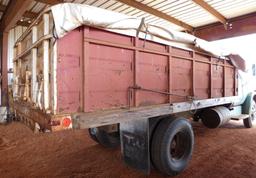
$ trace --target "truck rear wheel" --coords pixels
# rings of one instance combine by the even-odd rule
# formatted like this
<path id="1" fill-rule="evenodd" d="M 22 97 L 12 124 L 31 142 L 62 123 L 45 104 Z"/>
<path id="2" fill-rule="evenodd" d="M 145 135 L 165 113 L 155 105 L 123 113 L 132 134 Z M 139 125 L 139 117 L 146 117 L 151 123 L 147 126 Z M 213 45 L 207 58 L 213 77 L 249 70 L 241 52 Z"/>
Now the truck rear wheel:
<path id="1" fill-rule="evenodd" d="M 88 130 L 89 132 L 90 137 L 95 141 L 105 147 L 110 148 L 115 148 L 119 146 L 120 144 L 120 136 L 119 131 L 108 132 L 104 127 L 98 127 L 96 128 L 91 128 Z"/>
<path id="2" fill-rule="evenodd" d="M 163 173 L 170 176 L 174 176 L 178 174 L 184 170 L 188 164 L 191 158 L 193 149 L 194 141 L 194 136 L 192 128 L 190 124 L 186 119 L 182 118 L 166 118 L 161 121 L 157 127 L 153 135 L 151 146 L 151 157 L 154 167 Z"/>

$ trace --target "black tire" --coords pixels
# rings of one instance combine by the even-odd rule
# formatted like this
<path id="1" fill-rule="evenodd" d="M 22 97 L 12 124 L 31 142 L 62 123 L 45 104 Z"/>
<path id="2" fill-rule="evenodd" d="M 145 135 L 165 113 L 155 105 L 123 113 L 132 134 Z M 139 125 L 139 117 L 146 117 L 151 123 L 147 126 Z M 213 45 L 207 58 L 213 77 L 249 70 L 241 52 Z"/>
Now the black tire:
<path id="1" fill-rule="evenodd" d="M 256 117 L 256 105 L 255 101 L 253 101 L 250 115 L 249 117 L 243 120 L 244 127 L 248 128 L 252 128 L 253 126 L 253 122 L 255 121 Z"/>
<path id="2" fill-rule="evenodd" d="M 253 126 L 251 117 L 247 118 L 243 120 L 244 127 L 248 128 L 252 128 Z"/>
<path id="3" fill-rule="evenodd" d="M 175 176 L 184 170 L 187 166 L 191 158 L 193 150 L 194 140 L 194 136 L 192 128 L 190 123 L 186 119 L 182 118 L 166 118 L 161 121 L 157 127 L 155 131 L 152 139 L 151 148 L 151 157 L 154 167 L 164 174 L 171 176 Z"/>
<path id="4" fill-rule="evenodd" d="M 120 144 L 120 136 L 119 131 L 109 133 L 104 130 L 104 129 L 98 127 L 96 128 L 92 128 L 88 129 L 90 137 L 96 142 L 107 148 L 115 148 L 119 146 Z"/>
<path id="5" fill-rule="evenodd" d="M 120 136 L 119 132 L 116 132 L 108 133 L 104 130 L 98 129 L 99 130 L 96 135 L 96 137 L 99 143 L 105 147 L 108 148 L 115 148 L 119 146 L 120 144 Z"/>

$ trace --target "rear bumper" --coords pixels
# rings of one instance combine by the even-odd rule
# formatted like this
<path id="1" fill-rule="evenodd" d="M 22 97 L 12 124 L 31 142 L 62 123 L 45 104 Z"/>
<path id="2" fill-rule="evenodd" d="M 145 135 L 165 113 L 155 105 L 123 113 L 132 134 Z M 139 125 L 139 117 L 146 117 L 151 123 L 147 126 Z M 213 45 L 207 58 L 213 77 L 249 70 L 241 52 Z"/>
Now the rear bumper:
<path id="1" fill-rule="evenodd" d="M 70 114 L 58 114 L 54 115 L 50 113 L 46 113 L 46 112 L 37 108 L 26 102 L 14 101 L 10 106 L 10 112 L 12 112 L 17 119 L 22 121 L 32 129 L 34 129 L 36 124 L 37 123 L 40 127 L 41 130 L 59 131 L 62 130 L 72 129 L 72 120 Z"/>

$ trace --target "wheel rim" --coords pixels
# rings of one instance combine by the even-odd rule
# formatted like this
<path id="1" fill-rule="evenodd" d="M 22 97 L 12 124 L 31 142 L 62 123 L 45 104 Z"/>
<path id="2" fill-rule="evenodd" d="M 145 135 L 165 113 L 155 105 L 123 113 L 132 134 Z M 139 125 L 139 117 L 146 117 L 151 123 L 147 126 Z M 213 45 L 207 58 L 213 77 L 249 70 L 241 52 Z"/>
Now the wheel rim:
<path id="1" fill-rule="evenodd" d="M 98 129 L 96 128 L 90 128 L 89 130 L 90 134 L 96 136 Z"/>
<path id="2" fill-rule="evenodd" d="M 184 132 L 180 132 L 176 133 L 171 141 L 170 146 L 170 155 L 172 160 L 177 161 L 183 158 L 183 157 L 186 153 L 187 144 L 189 144 L 189 142 L 187 142 L 187 134 Z"/>

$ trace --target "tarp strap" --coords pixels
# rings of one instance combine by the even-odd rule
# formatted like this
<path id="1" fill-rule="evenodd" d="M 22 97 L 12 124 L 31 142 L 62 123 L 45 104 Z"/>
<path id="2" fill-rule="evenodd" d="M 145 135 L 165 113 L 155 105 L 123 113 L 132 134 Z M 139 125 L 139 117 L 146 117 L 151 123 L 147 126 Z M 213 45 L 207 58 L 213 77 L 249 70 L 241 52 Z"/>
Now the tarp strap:
<path id="1" fill-rule="evenodd" d="M 139 34 L 143 26 L 145 26 L 145 18 L 144 16 L 141 20 L 140 24 L 137 30 L 136 31 L 136 37 L 139 37 Z"/>

